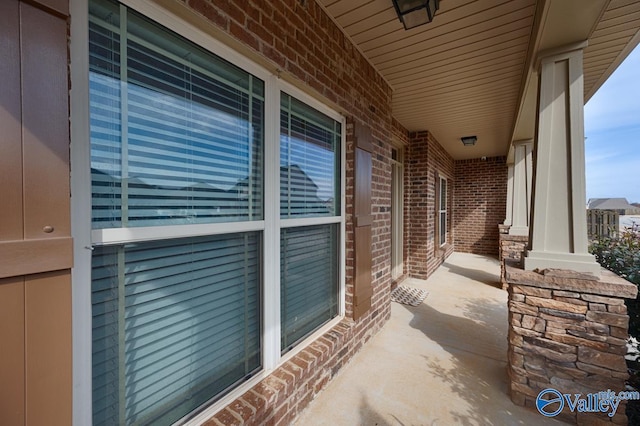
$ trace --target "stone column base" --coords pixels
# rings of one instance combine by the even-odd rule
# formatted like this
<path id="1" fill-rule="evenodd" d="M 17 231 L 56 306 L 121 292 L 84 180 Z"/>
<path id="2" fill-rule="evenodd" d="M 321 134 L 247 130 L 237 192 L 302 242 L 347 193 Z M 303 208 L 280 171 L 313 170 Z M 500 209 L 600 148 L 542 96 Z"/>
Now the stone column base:
<path id="1" fill-rule="evenodd" d="M 508 287 L 506 279 L 505 261 L 514 261 L 518 264 L 523 261 L 523 256 L 528 244 L 528 236 L 513 235 L 509 235 L 510 225 L 498 225 L 499 229 L 499 240 L 500 248 L 499 257 L 501 264 L 501 279 L 502 287 L 505 291 Z"/>
<path id="2" fill-rule="evenodd" d="M 540 272 L 523 270 L 516 262 L 507 260 L 505 264 L 505 278 L 508 283 L 509 335 L 508 367 L 510 397 L 515 404 L 536 408 L 536 399 L 541 391 L 551 388 L 563 394 L 580 394 L 585 398 L 587 394 L 610 390 L 617 393 L 625 389 L 625 380 L 628 376 L 625 359 L 629 317 L 624 302 L 624 298 L 635 298 L 637 294 L 636 286 L 604 269 L 600 278 L 587 274 L 564 270 L 546 269 Z M 557 419 L 579 424 L 599 424 L 603 422 L 626 425 L 625 403 L 621 402 L 614 416 L 610 418 L 606 412 L 586 413 L 571 410 L 566 402 Z"/>

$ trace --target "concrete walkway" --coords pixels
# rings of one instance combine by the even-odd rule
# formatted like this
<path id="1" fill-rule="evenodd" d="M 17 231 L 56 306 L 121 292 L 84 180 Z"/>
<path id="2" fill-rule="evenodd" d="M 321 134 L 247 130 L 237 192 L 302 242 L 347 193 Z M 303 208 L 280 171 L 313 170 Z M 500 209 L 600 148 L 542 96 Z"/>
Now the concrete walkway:
<path id="1" fill-rule="evenodd" d="M 499 264 L 497 260 L 475 255 L 456 253 L 427 280 L 408 280 L 402 284 L 429 290 L 429 294 L 421 306 L 414 307 L 392 303 L 391 318 L 380 333 L 375 336 L 332 381 L 301 415 L 295 424 L 299 426 L 324 425 L 538 425 L 559 423 L 530 410 L 514 405 L 507 396 L 506 376 L 507 332 L 507 293 L 499 288 Z"/>

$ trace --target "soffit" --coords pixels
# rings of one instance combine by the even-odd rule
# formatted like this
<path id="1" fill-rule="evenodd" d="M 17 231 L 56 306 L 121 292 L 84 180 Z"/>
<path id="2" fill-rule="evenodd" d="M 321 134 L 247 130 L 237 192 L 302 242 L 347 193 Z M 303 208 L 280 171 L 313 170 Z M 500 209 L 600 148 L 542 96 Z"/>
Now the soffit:
<path id="1" fill-rule="evenodd" d="M 513 140 L 534 138 L 535 122 L 537 77 L 534 67 L 537 52 L 588 38 L 589 45 L 584 52 L 585 101 L 589 99 L 640 41 L 640 0 L 490 0 L 441 0 L 440 9 L 432 23 L 407 31 L 403 29 L 390 0 L 318 0 L 393 88 L 393 115 L 408 131 L 429 130 L 455 159 L 476 158 L 482 156 L 504 155 Z M 463 147 L 459 137 L 476 134 L 479 140 L 475 147 Z"/>
<path id="2" fill-rule="evenodd" d="M 444 0 L 440 1 L 440 9 L 432 23 L 405 32 L 394 10 L 391 0 L 318 0 L 393 88 L 393 116 L 409 131 L 429 130 L 455 159 L 476 158 L 482 156 L 505 155 L 512 132 L 533 24 L 536 7 L 536 0 L 496 0 L 492 1 Z M 463 147 L 459 137 L 477 134 L 478 141 L 475 147 Z"/>
<path id="3" fill-rule="evenodd" d="M 588 101 L 640 41 L 640 0 L 592 0 L 588 2 L 581 0 L 545 1 L 545 10 L 540 29 L 537 33 L 538 37 L 534 42 L 536 52 L 587 39 L 589 44 L 584 51 L 584 102 Z M 514 127 L 513 140 L 532 139 L 535 134 L 535 124 L 538 80 L 533 60 L 528 71 L 523 98 L 521 100 L 518 116 Z M 569 27 L 566 22 L 572 22 Z"/>
<path id="4" fill-rule="evenodd" d="M 581 42 L 588 39 L 609 4 L 609 0 L 591 0 L 587 2 L 583 0 L 539 0 L 537 13 L 536 26 L 531 42 L 527 70 L 523 80 L 523 90 L 519 105 L 518 113 L 514 124 L 513 141 L 534 139 L 535 133 L 535 128 L 537 108 L 538 87 L 537 60 L 540 52 L 548 52 L 560 47 Z M 512 152 L 510 150 L 509 157 L 510 162 Z"/>
<path id="5" fill-rule="evenodd" d="M 640 0 L 612 0 L 596 26 L 594 31 L 589 39 L 589 44 L 584 53 L 584 71 L 585 101 L 586 103 L 640 41 Z"/>

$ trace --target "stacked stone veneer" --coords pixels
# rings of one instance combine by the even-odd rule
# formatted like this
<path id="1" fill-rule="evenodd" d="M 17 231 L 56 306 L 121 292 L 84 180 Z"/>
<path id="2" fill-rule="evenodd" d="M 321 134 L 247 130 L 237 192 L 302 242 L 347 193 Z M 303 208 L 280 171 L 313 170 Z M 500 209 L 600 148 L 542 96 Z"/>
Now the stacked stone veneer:
<path id="1" fill-rule="evenodd" d="M 512 262 L 506 261 L 506 276 L 509 286 L 509 334 L 508 369 L 510 381 L 509 389 L 512 402 L 534 408 L 537 395 L 546 388 L 552 388 L 564 393 L 585 395 L 589 393 L 610 390 L 618 392 L 625 389 L 624 382 L 628 375 L 624 356 L 626 352 L 625 340 L 628 333 L 628 317 L 623 298 L 636 298 L 637 287 L 608 271 L 604 271 L 599 279 L 592 275 L 562 270 L 524 271 Z M 625 408 L 622 402 L 613 420 L 603 413 L 572 413 L 566 406 L 559 418 L 573 423 L 586 424 L 598 424 L 602 422 L 612 422 L 616 424 L 626 424 Z"/>
<path id="2" fill-rule="evenodd" d="M 510 225 L 498 225 L 499 233 L 499 258 L 501 265 L 501 281 L 503 289 L 507 290 L 508 286 L 506 279 L 506 274 L 505 261 L 514 261 L 519 264 L 522 261 L 524 252 L 528 244 L 528 236 L 509 235 Z"/>

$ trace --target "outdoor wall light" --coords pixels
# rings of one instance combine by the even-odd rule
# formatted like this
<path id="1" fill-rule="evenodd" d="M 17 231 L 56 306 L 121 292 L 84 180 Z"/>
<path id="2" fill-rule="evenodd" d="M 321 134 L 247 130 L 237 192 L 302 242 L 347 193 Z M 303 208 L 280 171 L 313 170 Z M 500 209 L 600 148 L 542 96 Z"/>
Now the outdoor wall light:
<path id="1" fill-rule="evenodd" d="M 439 8 L 439 0 L 392 0 L 397 14 L 405 29 L 408 30 L 427 23 L 431 22 L 436 12 Z"/>
<path id="2" fill-rule="evenodd" d="M 464 146 L 474 146 L 477 140 L 477 136 L 473 135 L 475 136 L 469 136 L 461 137 L 461 140 Z"/>

